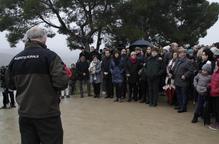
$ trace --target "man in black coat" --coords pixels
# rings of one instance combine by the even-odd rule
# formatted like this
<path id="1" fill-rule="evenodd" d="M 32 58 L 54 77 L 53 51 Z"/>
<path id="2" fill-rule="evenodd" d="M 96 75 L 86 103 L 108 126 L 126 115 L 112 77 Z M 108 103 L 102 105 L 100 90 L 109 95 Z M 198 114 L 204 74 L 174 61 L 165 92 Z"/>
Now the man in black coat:
<path id="1" fill-rule="evenodd" d="M 25 49 L 13 58 L 9 65 L 9 89 L 17 90 L 16 95 L 16 99 L 19 106 L 18 112 L 19 114 L 19 125 L 21 136 L 21 144 L 63 144 L 63 131 L 61 119 L 60 114 L 61 116 L 60 107 L 59 109 L 60 97 L 59 92 L 67 88 L 68 84 L 68 78 L 63 61 L 61 59 L 56 53 L 48 49 L 46 45 L 47 37 L 46 31 L 42 28 L 34 27 L 27 31 L 25 38 L 26 37 Z"/>
<path id="2" fill-rule="evenodd" d="M 178 50 L 179 58 L 175 65 L 173 69 L 174 77 L 174 83 L 176 87 L 176 93 L 179 107 L 177 107 L 179 113 L 182 113 L 187 111 L 187 104 L 188 98 L 187 93 L 190 80 L 189 82 L 190 77 L 194 74 L 193 73 L 194 69 L 191 63 L 186 56 L 186 50 L 183 48 L 181 48 Z"/>
<path id="3" fill-rule="evenodd" d="M 126 98 L 127 88 L 127 82 L 126 71 L 124 71 L 123 74 L 122 90 L 122 93 L 121 91 L 122 95 L 121 98 L 124 99 Z M 126 66 L 128 61 L 128 57 L 127 52 L 125 48 L 124 47 L 121 51 L 121 61 L 123 64 L 125 70 L 126 70 Z"/>
<path id="4" fill-rule="evenodd" d="M 86 56 L 81 56 L 79 60 L 76 64 L 76 68 L 78 73 L 78 78 L 80 86 L 80 94 L 82 99 L 84 96 L 84 85 L 87 85 L 87 88 L 88 96 L 90 96 L 90 88 L 88 78 L 89 80 L 89 74 L 88 67 L 89 69 L 89 64 L 85 57 Z"/>
<path id="5" fill-rule="evenodd" d="M 154 47 L 153 49 L 152 47 L 152 53 L 150 57 L 147 60 L 145 67 L 145 71 L 147 79 L 148 91 L 149 97 L 148 101 L 150 105 L 156 107 L 157 105 L 159 93 L 159 86 L 161 79 L 162 76 L 165 70 L 164 64 L 162 58 L 158 56 L 159 52 L 159 48 Z"/>
<path id="6" fill-rule="evenodd" d="M 103 80 L 106 92 L 106 97 L 104 98 L 113 98 L 113 89 L 112 76 L 110 72 L 110 68 L 111 58 L 110 50 L 108 49 L 106 50 L 105 51 L 105 56 L 102 62 L 102 66 L 101 64 L 103 75 Z"/>

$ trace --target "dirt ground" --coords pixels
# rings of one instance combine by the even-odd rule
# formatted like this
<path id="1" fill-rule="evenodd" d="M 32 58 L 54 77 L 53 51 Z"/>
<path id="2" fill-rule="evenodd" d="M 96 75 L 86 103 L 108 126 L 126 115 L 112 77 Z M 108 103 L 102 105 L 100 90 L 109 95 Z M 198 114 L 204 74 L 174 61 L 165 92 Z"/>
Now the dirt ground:
<path id="1" fill-rule="evenodd" d="M 197 143 L 200 144 L 214 144 L 219 142 L 219 131 L 214 132 L 203 126 L 202 122 L 195 124 L 191 124 L 192 114 L 192 108 L 190 108 L 188 113 L 179 114 L 171 107 L 164 102 L 160 102 L 158 108 L 152 108 L 145 104 L 140 104 L 136 102 L 129 103 L 125 102 L 121 103 L 114 103 L 112 99 L 103 99 L 105 98 L 96 99 L 88 97 L 82 99 L 78 97 L 71 97 L 62 101 L 61 106 L 63 127 L 64 129 L 64 144 L 193 144 Z M 20 144 L 20 138 L 18 126 L 18 120 L 17 109 L 0 110 L 0 144 Z"/>

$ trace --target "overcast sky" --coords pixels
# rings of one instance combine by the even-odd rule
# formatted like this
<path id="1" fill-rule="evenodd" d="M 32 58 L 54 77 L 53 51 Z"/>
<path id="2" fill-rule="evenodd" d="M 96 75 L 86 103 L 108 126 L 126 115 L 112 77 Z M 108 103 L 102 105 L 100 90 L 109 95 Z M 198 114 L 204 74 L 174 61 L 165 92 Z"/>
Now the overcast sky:
<path id="1" fill-rule="evenodd" d="M 49 48 L 57 53 L 63 58 L 66 63 L 69 63 L 70 61 L 74 62 L 77 60 L 79 51 L 71 51 L 67 48 L 65 38 L 65 36 L 61 35 L 57 35 L 52 39 L 49 38 L 47 43 L 48 47 Z M 20 42 L 18 43 L 16 48 L 11 48 L 5 38 L 5 33 L 3 32 L 2 34 L 0 31 L 0 53 L 9 53 L 13 55 L 14 55 L 23 49 L 24 45 L 22 42 Z M 200 39 L 200 44 L 204 44 L 209 45 L 215 42 L 219 42 L 219 19 L 216 24 L 213 26 L 207 31 L 208 33 L 206 37 Z M 219 2 L 219 0 L 208 0 L 211 2 Z"/>

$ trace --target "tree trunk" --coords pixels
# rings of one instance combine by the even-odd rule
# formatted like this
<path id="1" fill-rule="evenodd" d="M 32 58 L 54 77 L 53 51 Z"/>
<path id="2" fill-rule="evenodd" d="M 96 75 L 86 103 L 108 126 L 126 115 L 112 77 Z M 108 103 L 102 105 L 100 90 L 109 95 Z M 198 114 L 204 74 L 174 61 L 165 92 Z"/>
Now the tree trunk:
<path id="1" fill-rule="evenodd" d="M 98 50 L 99 51 L 102 40 L 101 36 L 102 32 L 102 28 L 99 28 L 97 38 L 96 50 Z"/>

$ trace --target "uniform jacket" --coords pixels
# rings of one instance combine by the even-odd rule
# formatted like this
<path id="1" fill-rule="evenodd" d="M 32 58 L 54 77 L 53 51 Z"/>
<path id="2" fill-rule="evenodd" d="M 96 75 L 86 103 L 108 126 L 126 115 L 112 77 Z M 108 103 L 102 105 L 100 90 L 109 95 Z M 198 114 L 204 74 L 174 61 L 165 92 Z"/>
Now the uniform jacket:
<path id="1" fill-rule="evenodd" d="M 13 58 L 9 65 L 10 85 L 9 83 L 11 89 L 17 90 L 16 97 L 17 102 L 19 106 L 18 114 L 23 117 L 36 118 L 45 118 L 52 117 L 60 115 L 59 104 L 60 100 L 58 92 L 65 89 L 68 83 L 68 78 L 66 72 L 64 68 L 64 64 L 61 59 L 57 54 L 46 48 L 46 46 L 38 42 L 31 41 L 27 43 L 24 50 Z"/>

